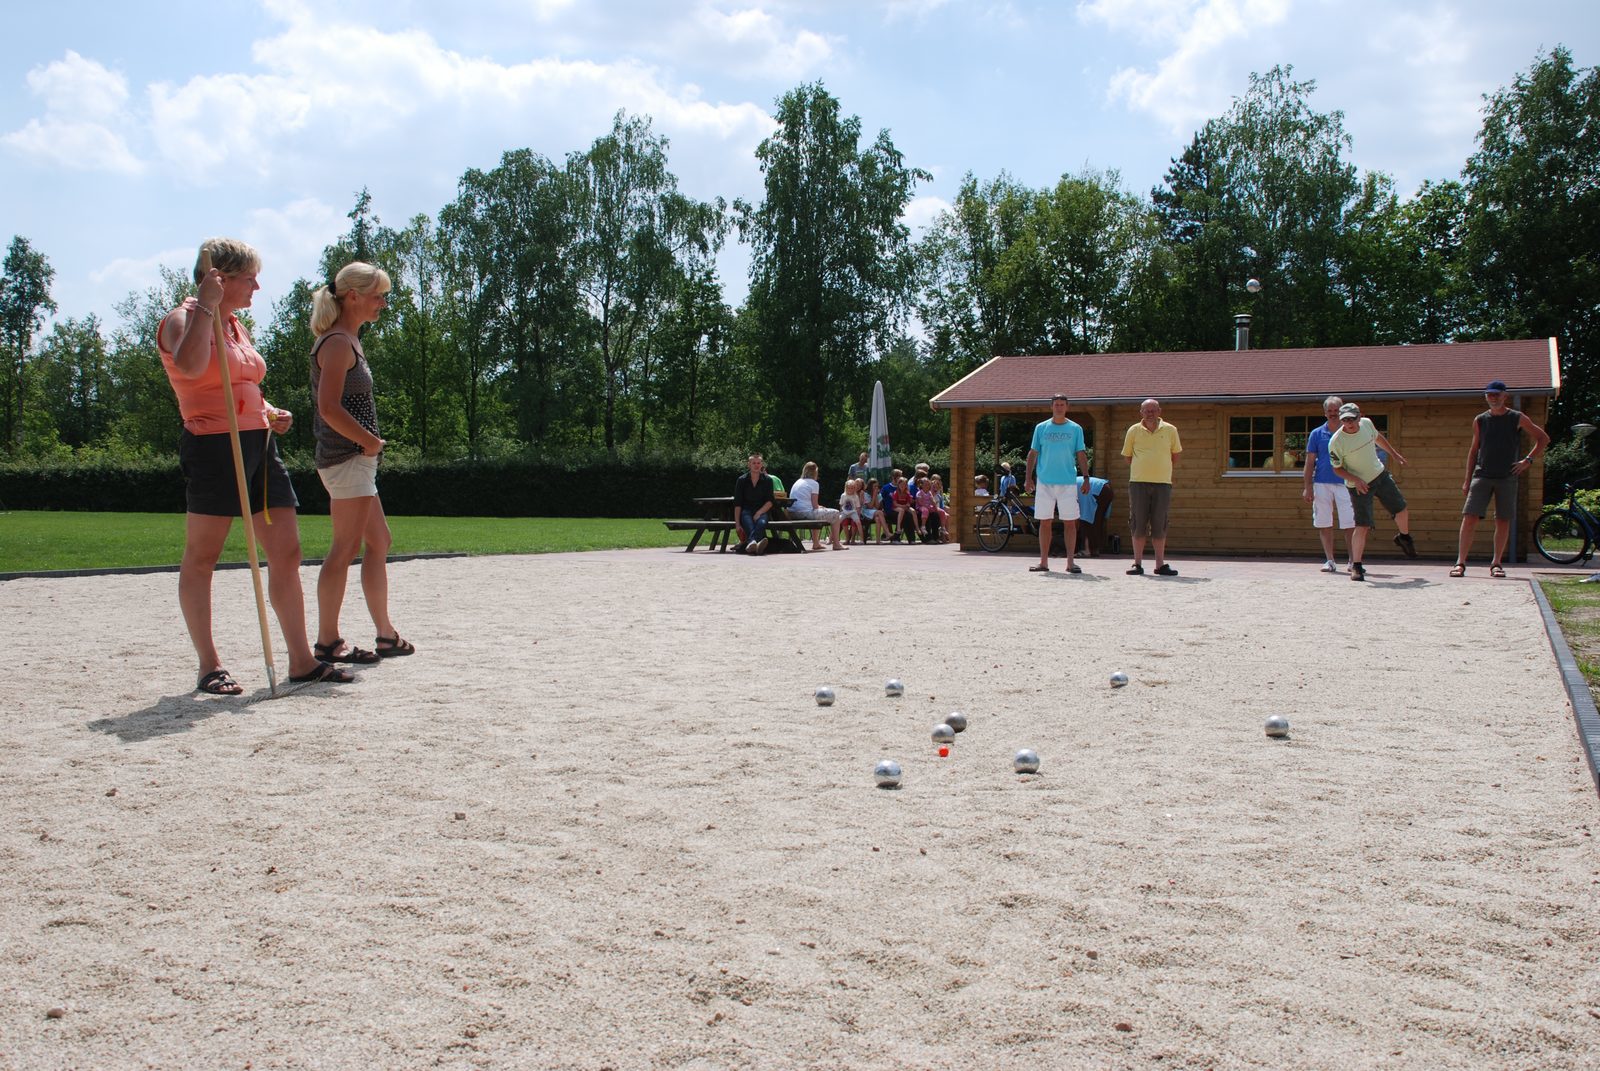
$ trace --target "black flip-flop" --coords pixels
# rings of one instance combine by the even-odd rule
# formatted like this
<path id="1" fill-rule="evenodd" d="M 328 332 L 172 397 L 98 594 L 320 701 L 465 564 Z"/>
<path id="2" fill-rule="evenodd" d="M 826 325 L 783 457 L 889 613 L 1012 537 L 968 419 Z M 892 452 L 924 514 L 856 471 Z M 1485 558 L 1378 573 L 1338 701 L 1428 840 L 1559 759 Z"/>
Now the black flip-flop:
<path id="1" fill-rule="evenodd" d="M 353 683 L 355 679 L 351 673 L 328 663 L 318 660 L 316 669 L 297 676 L 292 676 L 288 678 L 289 683 L 300 684 L 319 683 L 323 682 L 341 684 Z"/>
<path id="2" fill-rule="evenodd" d="M 415 653 L 416 648 L 409 642 L 396 635 L 392 636 L 379 636 L 375 638 L 376 655 L 378 659 L 407 656 Z"/>
<path id="3" fill-rule="evenodd" d="M 1154 570 L 1155 575 L 1164 576 L 1178 576 L 1178 571 L 1166 563 Z"/>
<path id="4" fill-rule="evenodd" d="M 226 670 L 218 668 L 200 677 L 196 685 L 197 690 L 208 694 L 224 696 L 242 695 L 244 688 L 236 682 Z"/>
<path id="5" fill-rule="evenodd" d="M 1082 570 L 1078 565 L 1074 564 L 1068 566 L 1066 571 L 1071 574 L 1081 574 Z"/>
<path id="6" fill-rule="evenodd" d="M 341 637 L 328 643 L 317 643 L 313 645 L 314 653 L 319 660 L 328 663 L 361 664 L 375 664 L 381 659 L 379 654 L 350 645 Z M 347 646 L 347 650 L 341 654 L 337 654 L 338 649 Z"/>

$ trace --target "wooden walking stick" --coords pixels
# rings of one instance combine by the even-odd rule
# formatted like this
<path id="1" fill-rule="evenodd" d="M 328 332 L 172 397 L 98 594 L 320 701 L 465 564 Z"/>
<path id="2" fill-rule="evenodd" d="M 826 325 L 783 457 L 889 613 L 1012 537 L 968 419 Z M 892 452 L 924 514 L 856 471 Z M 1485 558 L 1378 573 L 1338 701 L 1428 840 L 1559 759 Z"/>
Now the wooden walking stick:
<path id="1" fill-rule="evenodd" d="M 227 338 L 224 323 L 225 311 L 219 306 L 212 315 L 215 354 L 220 376 L 224 404 L 227 414 L 231 447 L 248 558 L 251 572 L 270 696 L 276 696 L 276 676 L 266 603 L 251 512 L 248 484 L 243 462 L 241 442 L 228 362 Z M 210 252 L 202 252 L 200 262 L 203 275 L 211 270 Z M 264 493 L 264 511 L 267 506 Z"/>

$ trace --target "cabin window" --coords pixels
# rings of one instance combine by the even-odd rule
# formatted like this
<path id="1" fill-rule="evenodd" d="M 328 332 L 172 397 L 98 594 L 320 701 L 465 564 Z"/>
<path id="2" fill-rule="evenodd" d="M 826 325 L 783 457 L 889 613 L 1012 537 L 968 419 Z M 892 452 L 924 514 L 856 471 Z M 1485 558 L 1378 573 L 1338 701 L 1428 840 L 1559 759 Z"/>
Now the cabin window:
<path id="1" fill-rule="evenodd" d="M 1276 415 L 1230 415 L 1226 421 L 1226 440 L 1224 454 L 1227 475 L 1273 475 L 1296 476 L 1303 474 L 1306 457 L 1306 447 L 1309 433 L 1324 422 L 1322 417 L 1303 413 Z M 1388 435 L 1389 421 L 1387 413 L 1364 413 L 1381 433 Z"/>

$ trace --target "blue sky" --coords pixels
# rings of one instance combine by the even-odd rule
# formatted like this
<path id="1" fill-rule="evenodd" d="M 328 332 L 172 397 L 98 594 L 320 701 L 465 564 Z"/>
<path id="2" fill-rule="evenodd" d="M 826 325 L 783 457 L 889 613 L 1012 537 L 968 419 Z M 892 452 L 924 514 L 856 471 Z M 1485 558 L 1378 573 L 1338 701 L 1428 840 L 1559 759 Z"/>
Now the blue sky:
<path id="1" fill-rule="evenodd" d="M 989 0 L 787 0 L 464 0 L 457 6 L 402 0 L 377 5 L 328 0 L 214 0 L 210 5 L 57 0 L 12 9 L 0 47 L 0 242 L 21 233 L 52 260 L 61 315 L 114 317 L 112 303 L 155 282 L 160 263 L 187 270 L 199 239 L 215 233 L 245 238 L 264 253 L 259 317 L 296 277 L 313 275 L 319 250 L 344 230 L 356 190 L 370 188 L 379 217 L 392 226 L 447 204 L 464 169 L 493 167 L 504 150 L 527 147 L 558 161 L 606 132 L 617 109 L 652 116 L 685 192 L 698 197 L 761 198 L 754 148 L 770 130 L 774 100 L 799 83 L 820 79 L 870 136 L 886 127 L 909 163 L 932 172 L 907 214 L 918 229 L 951 200 L 965 172 L 986 180 L 1002 170 L 1035 187 L 1087 168 L 1119 171 L 1127 188 L 1147 193 L 1204 120 L 1222 113 L 1255 72 L 1283 62 L 1318 84 L 1314 107 L 1344 111 L 1358 166 L 1391 174 L 1405 194 L 1425 179 L 1454 178 L 1474 146 L 1483 95 L 1507 84 L 1543 50 L 1562 43 L 1581 67 L 1600 63 L 1600 8 L 1591 0 L 1438 0 L 1094 0 L 1030 3 Z M 748 255 L 733 242 L 721 263 L 729 300 L 743 301 Z"/>

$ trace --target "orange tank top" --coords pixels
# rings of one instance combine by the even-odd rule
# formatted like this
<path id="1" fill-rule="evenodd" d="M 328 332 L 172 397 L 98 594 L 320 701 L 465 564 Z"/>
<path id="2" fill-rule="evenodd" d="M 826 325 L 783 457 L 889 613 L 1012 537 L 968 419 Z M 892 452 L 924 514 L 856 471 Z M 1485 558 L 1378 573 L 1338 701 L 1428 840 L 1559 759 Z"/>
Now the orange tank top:
<path id="1" fill-rule="evenodd" d="M 220 378 L 216 365 L 214 336 L 210 342 L 211 352 L 204 371 L 196 378 L 187 378 L 177 370 L 172 353 L 164 348 L 161 334 L 167 318 L 157 328 L 158 350 L 168 378 L 177 398 L 184 427 L 194 435 L 226 433 L 229 429 Z M 235 316 L 228 314 L 225 321 L 229 371 L 238 426 L 241 431 L 266 429 L 270 422 L 260 385 L 265 378 L 266 365 Z M 179 307 L 193 312 L 197 302 L 190 297 Z"/>

